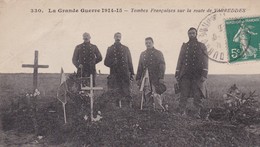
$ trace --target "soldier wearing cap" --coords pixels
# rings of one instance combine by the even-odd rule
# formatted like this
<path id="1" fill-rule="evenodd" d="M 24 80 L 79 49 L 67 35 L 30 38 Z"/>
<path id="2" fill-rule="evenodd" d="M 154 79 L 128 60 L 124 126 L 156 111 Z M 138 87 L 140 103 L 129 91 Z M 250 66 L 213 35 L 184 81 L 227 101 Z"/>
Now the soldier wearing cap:
<path id="1" fill-rule="evenodd" d="M 131 54 L 129 48 L 121 43 L 121 33 L 118 32 L 114 34 L 115 43 L 112 46 L 108 47 L 107 52 L 104 63 L 105 65 L 106 66 L 110 68 L 110 74 L 108 78 L 108 80 L 113 80 L 113 88 L 119 90 L 120 96 L 117 100 L 118 103 L 121 108 L 121 102 L 122 98 L 126 98 L 129 103 L 130 107 L 132 105 L 131 88 L 131 83 L 130 83 L 133 78 L 134 72 L 133 67 Z"/>
<path id="2" fill-rule="evenodd" d="M 91 73 L 93 76 L 93 85 L 95 86 L 96 68 L 96 64 L 102 61 L 102 56 L 99 50 L 96 45 L 90 43 L 90 41 L 91 37 L 89 33 L 84 33 L 83 36 L 84 43 L 77 45 L 74 51 L 73 57 L 72 60 L 73 63 L 77 69 L 77 75 L 80 76 L 85 77 L 89 77 Z M 86 80 L 83 84 L 86 86 Z"/>
<path id="3" fill-rule="evenodd" d="M 152 38 L 151 37 L 147 37 L 145 40 L 145 42 L 147 49 L 141 53 L 139 61 L 138 68 L 137 72 L 136 79 L 138 86 L 140 86 L 142 81 L 141 81 L 145 75 L 146 74 L 146 70 L 148 70 L 149 79 L 151 88 L 152 90 L 154 101 L 155 109 L 164 110 L 165 110 L 163 106 L 162 105 L 162 100 L 161 95 L 166 89 L 166 87 L 161 88 L 164 82 L 165 66 L 164 56 L 163 56 L 162 52 L 154 48 L 154 42 Z M 163 89 L 163 91 L 160 90 Z"/>
<path id="4" fill-rule="evenodd" d="M 195 116 L 196 118 L 200 118 L 200 111 L 202 107 L 202 98 L 206 98 L 207 97 L 206 88 L 204 83 L 207 78 L 208 72 L 208 64 L 207 49 L 205 45 L 197 40 L 197 30 L 194 28 L 190 28 L 188 31 L 189 40 L 187 43 L 183 43 L 182 47 L 181 48 L 177 65 L 175 76 L 180 85 L 180 95 L 179 110 L 182 115 L 186 115 L 186 105 L 188 98 L 192 97 L 193 99 L 193 103 L 196 108 Z"/>

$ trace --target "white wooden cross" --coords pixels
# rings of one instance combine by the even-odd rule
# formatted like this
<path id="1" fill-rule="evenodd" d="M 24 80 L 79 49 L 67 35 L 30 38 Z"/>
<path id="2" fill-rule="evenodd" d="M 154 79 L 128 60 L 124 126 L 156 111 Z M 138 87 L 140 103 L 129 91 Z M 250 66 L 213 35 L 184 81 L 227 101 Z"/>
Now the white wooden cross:
<path id="1" fill-rule="evenodd" d="M 89 91 L 91 92 L 87 95 L 90 97 L 90 102 L 91 116 L 91 120 L 92 122 L 94 118 L 93 115 L 93 104 L 94 98 L 93 100 L 94 96 L 94 90 L 103 90 L 103 87 L 94 87 L 93 84 L 93 76 L 91 73 L 90 78 L 90 87 L 87 86 L 83 87 L 82 83 L 81 86 L 81 90 L 84 91 Z"/>

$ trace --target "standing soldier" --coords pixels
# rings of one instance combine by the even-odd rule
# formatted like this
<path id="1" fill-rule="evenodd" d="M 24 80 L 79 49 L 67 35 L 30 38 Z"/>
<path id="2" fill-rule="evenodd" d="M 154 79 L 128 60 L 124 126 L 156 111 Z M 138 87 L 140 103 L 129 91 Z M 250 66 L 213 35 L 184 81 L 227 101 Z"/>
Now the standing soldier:
<path id="1" fill-rule="evenodd" d="M 77 69 L 77 76 L 85 77 L 89 77 L 91 73 L 93 76 L 93 86 L 95 86 L 96 68 L 96 64 L 102 61 L 102 56 L 99 50 L 96 45 L 90 43 L 90 41 L 91 37 L 89 33 L 84 33 L 83 36 L 84 43 L 77 45 L 74 51 L 74 52 L 72 60 L 73 63 Z M 85 82 L 83 84 L 85 87 L 87 83 Z"/>
<path id="2" fill-rule="evenodd" d="M 112 46 L 108 47 L 106 57 L 104 62 L 105 66 L 109 67 L 110 69 L 110 73 L 109 77 L 114 77 L 111 79 L 115 81 L 112 83 L 116 85 L 112 85 L 119 89 L 120 96 L 121 96 L 117 101 L 119 105 L 120 108 L 121 106 L 121 102 L 122 98 L 126 98 L 131 108 L 132 106 L 131 87 L 131 83 L 129 82 L 133 80 L 134 71 L 133 68 L 131 55 L 130 51 L 128 47 L 120 43 L 121 39 L 121 33 L 117 32 L 114 36 L 115 42 Z"/>
<path id="3" fill-rule="evenodd" d="M 164 57 L 161 51 L 158 50 L 154 48 L 154 43 L 152 38 L 150 37 L 149 37 L 145 39 L 145 42 L 147 49 L 141 53 L 139 61 L 137 74 L 136 76 L 136 80 L 139 87 L 143 81 L 144 77 L 148 76 L 149 80 L 149 84 L 147 85 L 150 85 L 149 89 L 151 89 L 154 102 L 154 105 L 155 109 L 160 110 L 165 110 L 163 106 L 162 105 L 162 100 L 161 95 L 166 89 L 166 88 L 163 83 L 164 83 L 165 65 Z M 163 87 L 163 88 L 160 87 L 164 86 Z"/>
<path id="4" fill-rule="evenodd" d="M 180 85 L 180 95 L 179 110 L 182 115 L 186 115 L 186 105 L 188 98 L 193 97 L 193 103 L 196 108 L 195 116 L 196 118 L 200 118 L 200 111 L 202 107 L 202 98 L 206 98 L 207 93 L 206 92 L 206 88 L 204 84 L 204 82 L 207 78 L 208 72 L 208 63 L 207 50 L 206 46 L 202 43 L 197 41 L 197 30 L 194 28 L 190 28 L 188 31 L 189 40 L 187 43 L 183 43 L 179 56 L 175 76 Z"/>

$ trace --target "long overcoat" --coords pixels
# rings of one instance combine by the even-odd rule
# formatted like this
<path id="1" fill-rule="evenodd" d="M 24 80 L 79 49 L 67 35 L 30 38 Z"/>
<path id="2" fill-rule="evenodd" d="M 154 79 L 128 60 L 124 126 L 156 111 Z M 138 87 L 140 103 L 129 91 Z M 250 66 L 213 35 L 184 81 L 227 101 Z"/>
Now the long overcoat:
<path id="1" fill-rule="evenodd" d="M 179 78 L 181 82 L 181 80 L 184 75 L 196 77 L 195 79 L 197 79 L 196 82 L 197 85 L 201 91 L 204 97 L 207 97 L 207 91 L 206 87 L 205 82 L 204 82 L 200 80 L 202 76 L 206 78 L 207 78 L 208 72 L 208 58 L 207 49 L 205 45 L 202 43 L 197 41 L 194 43 L 189 43 L 191 42 L 183 43 L 183 45 L 182 45 L 177 64 L 175 76 Z M 189 87 L 189 85 L 186 86 Z"/>
<path id="2" fill-rule="evenodd" d="M 134 76 L 134 71 L 133 67 L 131 54 L 129 48 L 126 46 L 120 43 L 116 43 L 109 47 L 108 47 L 104 63 L 105 65 L 106 66 L 110 68 L 110 74 L 108 78 L 108 86 L 111 88 L 116 88 L 120 86 L 119 84 L 124 83 L 123 88 L 129 89 L 130 87 L 130 78 L 133 74 Z"/>
<path id="3" fill-rule="evenodd" d="M 136 80 L 141 80 L 143 77 L 145 73 L 145 70 L 148 70 L 149 76 L 149 77 L 151 84 L 155 84 L 155 85 L 159 83 L 159 79 L 164 79 L 165 69 L 165 64 L 164 57 L 161 51 L 158 50 L 154 48 L 150 49 L 147 49 L 141 53 L 139 60 L 138 68 L 136 78 Z"/>
<path id="4" fill-rule="evenodd" d="M 72 60 L 73 63 L 78 70 L 77 71 L 78 75 L 82 74 L 81 73 L 81 68 L 80 70 L 79 66 L 81 63 L 83 66 L 83 75 L 89 76 L 91 74 L 96 74 L 96 64 L 102 61 L 102 56 L 99 50 L 96 45 L 89 43 L 84 43 L 77 45 L 74 51 L 74 52 Z"/>

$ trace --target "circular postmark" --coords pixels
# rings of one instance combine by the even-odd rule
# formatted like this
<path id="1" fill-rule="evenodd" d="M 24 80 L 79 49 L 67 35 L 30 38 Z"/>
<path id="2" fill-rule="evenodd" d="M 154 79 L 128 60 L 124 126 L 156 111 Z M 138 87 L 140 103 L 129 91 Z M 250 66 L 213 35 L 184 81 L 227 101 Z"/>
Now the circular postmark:
<path id="1" fill-rule="evenodd" d="M 209 14 L 204 18 L 202 20 L 199 24 L 198 29 L 197 27 L 198 33 L 198 40 L 205 44 L 207 48 L 207 53 L 205 53 L 208 57 L 211 60 L 220 63 L 229 63 L 229 58 L 228 51 L 226 43 L 226 38 L 225 23 L 224 21 L 226 17 L 226 13 L 220 13 L 214 12 Z M 240 54 L 238 54 L 236 59 L 237 59 L 242 56 L 243 56 L 243 52 L 240 52 Z"/>
<path id="2" fill-rule="evenodd" d="M 226 13 L 213 13 L 209 14 L 204 18 L 202 20 L 199 24 L 198 29 L 198 40 L 205 44 L 205 47 L 206 45 L 208 51 L 207 55 L 210 60 L 221 63 L 228 63 L 228 53 L 226 49 L 225 36 L 224 25 L 223 21 L 225 14 Z"/>

